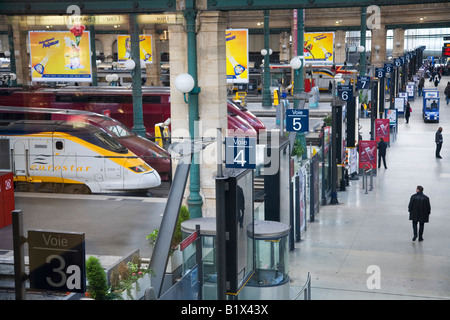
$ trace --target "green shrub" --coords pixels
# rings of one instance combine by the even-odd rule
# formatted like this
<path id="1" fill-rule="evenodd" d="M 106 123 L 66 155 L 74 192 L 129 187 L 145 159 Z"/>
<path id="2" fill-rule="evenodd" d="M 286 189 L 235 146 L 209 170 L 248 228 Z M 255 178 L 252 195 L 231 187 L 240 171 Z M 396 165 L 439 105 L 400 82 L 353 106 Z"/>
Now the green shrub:
<path id="1" fill-rule="evenodd" d="M 93 256 L 90 256 L 86 263 L 86 274 L 88 282 L 88 291 L 93 299 L 98 300 L 103 300 L 107 298 L 109 288 L 108 287 L 106 275 L 103 268 L 100 263 L 99 259 Z"/>

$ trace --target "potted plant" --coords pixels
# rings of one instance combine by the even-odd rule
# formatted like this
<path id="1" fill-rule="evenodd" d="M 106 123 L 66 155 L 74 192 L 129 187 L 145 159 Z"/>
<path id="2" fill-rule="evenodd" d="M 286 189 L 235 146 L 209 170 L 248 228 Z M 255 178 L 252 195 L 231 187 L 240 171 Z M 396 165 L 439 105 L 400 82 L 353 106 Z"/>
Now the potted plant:
<path id="1" fill-rule="evenodd" d="M 171 246 L 169 261 L 166 272 L 172 273 L 182 264 L 182 255 L 179 249 L 179 245 L 182 240 L 182 235 L 181 226 L 182 222 L 190 219 L 190 215 L 189 210 L 185 205 L 181 206 L 177 223 L 172 239 Z M 154 229 L 150 234 L 146 236 L 147 241 L 148 239 L 148 243 L 152 248 L 156 244 L 156 240 L 158 235 L 159 229 Z"/>
<path id="2" fill-rule="evenodd" d="M 110 279 L 111 285 L 111 292 L 116 298 L 126 300 L 140 300 L 145 294 L 145 290 L 151 286 L 151 280 L 148 274 L 153 274 L 152 270 L 147 267 L 142 266 L 138 255 L 134 255 L 131 262 L 125 263 L 123 260 L 119 265 L 117 269 L 112 271 Z"/>
<path id="3" fill-rule="evenodd" d="M 305 153 L 305 149 L 301 140 L 297 134 L 296 140 L 295 138 L 293 149 L 292 152 L 292 154 L 296 159 L 298 161 L 302 159 L 302 155 Z"/>
<path id="4" fill-rule="evenodd" d="M 107 282 L 106 275 L 102 266 L 98 258 L 94 257 L 95 256 L 90 256 L 86 262 L 86 275 L 88 283 L 87 290 L 87 296 L 88 296 L 96 300 L 103 300 L 107 299 L 109 290 Z"/>

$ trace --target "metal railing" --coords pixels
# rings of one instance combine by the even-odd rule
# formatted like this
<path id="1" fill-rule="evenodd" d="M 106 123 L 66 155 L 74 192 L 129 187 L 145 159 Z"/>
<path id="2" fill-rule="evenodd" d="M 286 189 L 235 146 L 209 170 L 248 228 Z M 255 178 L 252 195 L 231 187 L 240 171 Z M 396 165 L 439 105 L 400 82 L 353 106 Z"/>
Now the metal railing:
<path id="1" fill-rule="evenodd" d="M 308 271 L 307 279 L 304 285 L 297 295 L 291 300 L 299 300 L 299 298 L 303 293 L 303 300 L 311 300 L 311 276 L 309 272 Z"/>
<path id="2" fill-rule="evenodd" d="M 362 189 L 365 189 L 365 194 L 369 193 L 367 192 L 373 190 L 373 169 L 371 165 L 365 164 L 363 167 L 363 184 Z M 370 190 L 368 190 L 368 185 L 367 187 L 368 179 L 368 173 L 370 176 Z M 370 169 L 367 169 L 368 168 Z"/>

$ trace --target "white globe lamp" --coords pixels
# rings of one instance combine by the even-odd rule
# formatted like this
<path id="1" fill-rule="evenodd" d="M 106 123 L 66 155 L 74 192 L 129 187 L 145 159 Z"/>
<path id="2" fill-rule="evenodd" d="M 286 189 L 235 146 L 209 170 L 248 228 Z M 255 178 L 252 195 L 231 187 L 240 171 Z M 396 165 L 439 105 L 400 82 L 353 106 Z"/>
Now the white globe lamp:
<path id="1" fill-rule="evenodd" d="M 190 74 L 184 73 L 179 75 L 178 75 L 175 80 L 175 86 L 177 90 L 183 93 L 189 93 L 194 88 L 195 84 L 195 82 L 193 78 Z"/>

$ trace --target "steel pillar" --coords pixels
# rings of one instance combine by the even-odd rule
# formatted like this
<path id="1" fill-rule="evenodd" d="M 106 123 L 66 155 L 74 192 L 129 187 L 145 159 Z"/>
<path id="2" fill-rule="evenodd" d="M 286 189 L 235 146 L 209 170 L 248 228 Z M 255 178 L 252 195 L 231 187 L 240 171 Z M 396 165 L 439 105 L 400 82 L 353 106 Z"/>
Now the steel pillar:
<path id="1" fill-rule="evenodd" d="M 137 20 L 137 14 L 132 12 L 129 16 L 130 37 L 131 43 L 131 57 L 135 63 L 135 67 L 132 71 L 132 86 L 133 108 L 133 125 L 132 130 L 137 134 L 145 137 L 146 130 L 143 121 L 142 93 L 141 80 L 140 54 L 139 39 L 139 28 Z"/>
<path id="2" fill-rule="evenodd" d="M 198 100 L 198 95 L 201 89 L 198 87 L 197 64 L 197 55 L 196 22 L 197 11 L 195 8 L 195 0 L 188 0 L 186 3 L 186 9 L 184 12 L 184 16 L 186 20 L 186 24 L 188 52 L 188 73 L 193 77 L 195 85 L 193 90 L 189 94 L 189 99 L 188 103 L 189 107 L 189 129 L 191 140 L 199 136 L 197 123 L 199 119 Z M 190 193 L 187 199 L 187 203 L 190 213 L 191 218 L 202 218 L 202 210 L 203 200 L 199 193 L 200 189 L 200 176 L 199 157 L 198 153 L 194 153 L 193 160 L 190 171 L 190 185 L 189 187 Z"/>
<path id="3" fill-rule="evenodd" d="M 269 44 L 270 37 L 269 39 L 270 34 L 269 25 L 269 10 L 264 10 L 264 47 L 267 51 L 267 53 L 264 57 L 264 72 L 263 70 L 264 83 L 262 95 L 262 106 L 272 106 L 272 103 L 270 87 L 270 57 L 269 50 L 270 42 Z"/>

